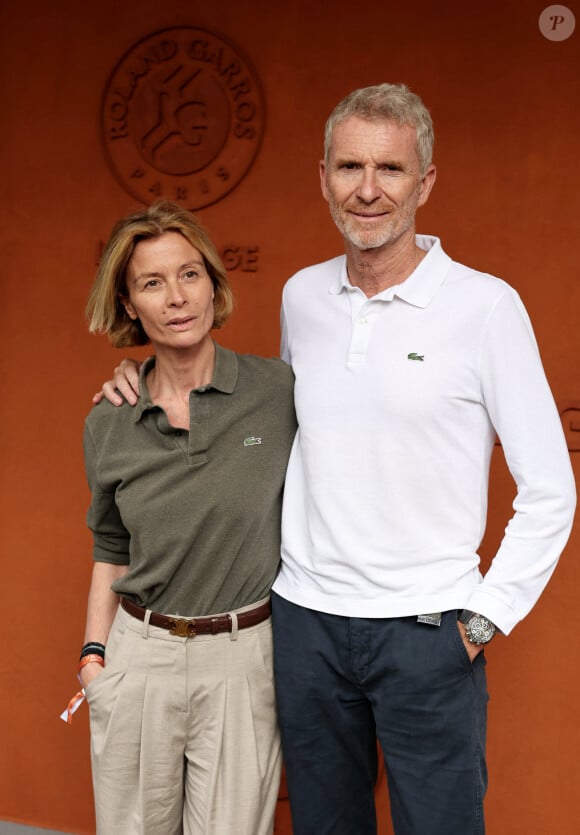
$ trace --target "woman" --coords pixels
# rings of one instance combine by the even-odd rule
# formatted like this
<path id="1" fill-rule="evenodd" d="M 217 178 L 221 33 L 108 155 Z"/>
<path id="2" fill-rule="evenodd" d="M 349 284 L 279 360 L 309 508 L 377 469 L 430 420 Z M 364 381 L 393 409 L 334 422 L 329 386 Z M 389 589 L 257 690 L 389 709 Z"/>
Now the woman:
<path id="1" fill-rule="evenodd" d="M 281 496 L 287 460 L 295 431 L 292 371 L 281 361 L 238 355 L 215 344 L 209 332 L 225 322 L 233 305 L 224 267 L 207 235 L 190 213 L 165 201 L 118 221 L 105 250 L 88 305 L 91 332 L 105 332 L 116 347 L 152 344 L 155 354 L 140 370 L 140 401 L 136 408 L 100 402 L 88 416 L 85 429 L 85 460 L 92 498 L 87 521 L 94 535 L 94 566 L 79 674 L 90 709 L 92 762 L 98 834 L 103 835 L 265 835 L 272 832 L 280 769 L 280 752 L 275 713 L 268 594 L 278 566 Z"/>

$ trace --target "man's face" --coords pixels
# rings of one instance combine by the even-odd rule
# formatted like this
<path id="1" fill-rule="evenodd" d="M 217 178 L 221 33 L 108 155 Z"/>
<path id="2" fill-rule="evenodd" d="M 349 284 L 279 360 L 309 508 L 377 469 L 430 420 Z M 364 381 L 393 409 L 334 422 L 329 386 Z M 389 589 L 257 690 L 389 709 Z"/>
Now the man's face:
<path id="1" fill-rule="evenodd" d="M 422 176 L 416 146 L 414 128 L 391 121 L 370 121 L 354 116 L 336 124 L 333 131 L 328 160 L 320 162 L 320 171 L 322 192 L 329 205 L 332 218 L 345 239 L 361 251 L 391 245 L 407 234 L 414 234 L 416 209 L 426 202 L 435 179 L 435 168 L 432 164 Z"/>

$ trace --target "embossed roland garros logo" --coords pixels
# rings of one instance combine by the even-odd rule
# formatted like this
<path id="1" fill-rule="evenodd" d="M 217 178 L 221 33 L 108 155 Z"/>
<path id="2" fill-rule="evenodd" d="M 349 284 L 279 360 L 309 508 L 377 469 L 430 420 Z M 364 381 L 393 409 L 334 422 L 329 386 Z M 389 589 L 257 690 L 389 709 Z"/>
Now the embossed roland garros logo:
<path id="1" fill-rule="evenodd" d="M 180 202 L 189 209 L 200 209 L 215 203 L 235 188 L 249 170 L 259 149 L 264 127 L 264 106 L 262 92 L 255 73 L 238 49 L 213 33 L 193 27 L 178 27 L 159 31 L 140 41 L 127 52 L 115 67 L 104 92 L 102 111 L 102 133 L 108 160 L 117 179 L 132 196 L 147 204 L 162 197 Z"/>

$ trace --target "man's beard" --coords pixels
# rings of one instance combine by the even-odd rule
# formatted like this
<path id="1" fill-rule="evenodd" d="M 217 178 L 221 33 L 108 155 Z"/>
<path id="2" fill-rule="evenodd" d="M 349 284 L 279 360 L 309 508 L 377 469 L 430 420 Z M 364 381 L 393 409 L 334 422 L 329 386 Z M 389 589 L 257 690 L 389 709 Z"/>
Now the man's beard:
<path id="1" fill-rule="evenodd" d="M 363 229 L 357 226 L 357 222 L 354 216 L 349 216 L 336 202 L 333 198 L 329 196 L 328 201 L 331 216 L 335 224 L 345 239 L 351 243 L 356 249 L 363 251 L 382 247 L 395 241 L 414 224 L 414 209 L 403 213 L 397 212 L 388 214 L 373 228 Z"/>

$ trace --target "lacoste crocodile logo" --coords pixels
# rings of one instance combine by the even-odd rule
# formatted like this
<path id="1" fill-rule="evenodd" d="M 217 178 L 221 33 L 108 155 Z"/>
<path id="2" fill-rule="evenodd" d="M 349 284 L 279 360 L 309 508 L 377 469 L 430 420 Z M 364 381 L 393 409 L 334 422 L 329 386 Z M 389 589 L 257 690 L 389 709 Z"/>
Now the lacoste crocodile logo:
<path id="1" fill-rule="evenodd" d="M 410 360 L 420 361 L 424 361 L 424 355 L 420 355 L 415 352 L 413 352 L 408 354 L 407 358 Z"/>
<path id="2" fill-rule="evenodd" d="M 254 445 L 261 445 L 262 443 L 262 438 L 253 436 L 249 436 L 251 437 L 247 437 L 242 444 L 246 447 Z"/>

